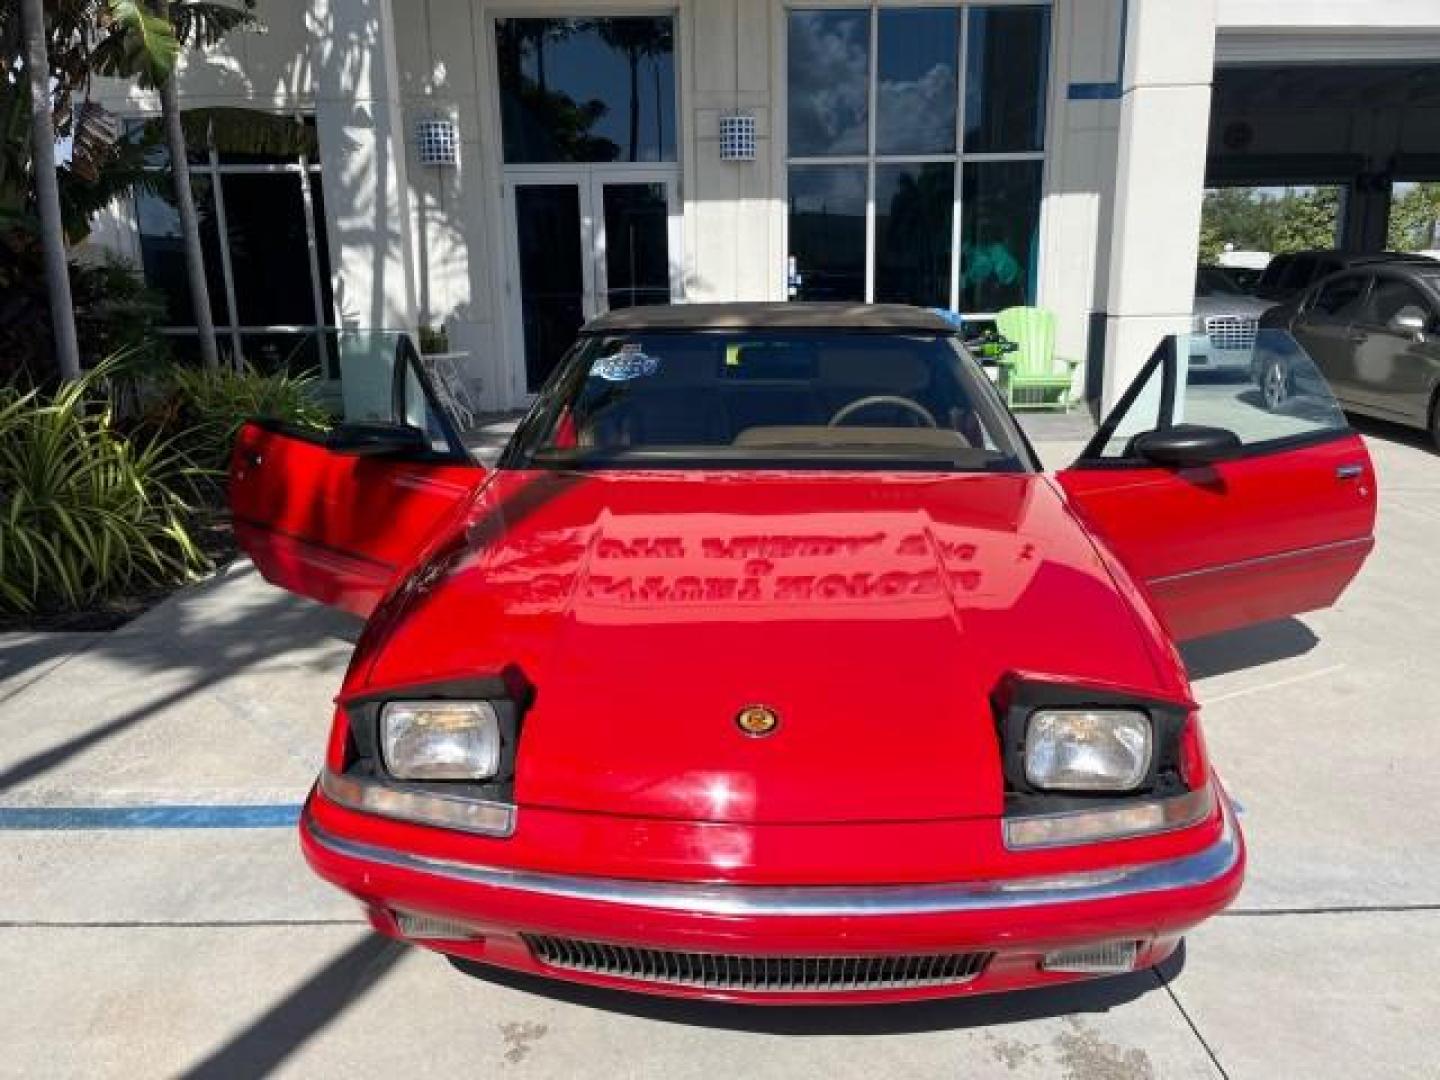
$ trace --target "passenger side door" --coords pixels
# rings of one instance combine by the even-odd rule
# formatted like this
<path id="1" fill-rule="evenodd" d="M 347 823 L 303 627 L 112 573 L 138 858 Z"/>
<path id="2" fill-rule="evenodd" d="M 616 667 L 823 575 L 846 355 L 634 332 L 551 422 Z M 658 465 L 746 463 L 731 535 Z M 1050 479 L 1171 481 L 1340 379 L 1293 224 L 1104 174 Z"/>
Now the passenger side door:
<path id="1" fill-rule="evenodd" d="M 1351 331 L 1355 383 L 1353 401 L 1390 418 L 1422 425 L 1428 424 L 1430 403 L 1440 368 L 1440 340 L 1435 335 L 1440 322 L 1434 302 L 1416 286 L 1400 277 L 1377 276 L 1370 298 Z M 1418 319 L 1420 330 L 1404 324 Z"/>
<path id="2" fill-rule="evenodd" d="M 452 422 L 443 411 L 407 335 L 377 335 L 341 343 L 345 418 L 326 433 L 265 421 L 250 421 L 240 432 L 231 460 L 230 498 L 236 541 L 268 581 L 289 591 L 363 615 L 368 615 L 402 570 L 412 564 L 442 527 L 466 506 L 487 473 L 467 453 Z"/>
<path id="3" fill-rule="evenodd" d="M 1329 383 L 1334 394 L 1342 401 L 1355 400 L 1355 379 L 1353 359 L 1353 324 L 1362 311 L 1370 289 L 1370 276 L 1359 273 L 1346 273 L 1328 279 L 1316 286 L 1294 320 L 1293 333 Z"/>
<path id="4" fill-rule="evenodd" d="M 1292 393 L 1278 409 L 1267 409 L 1257 387 L 1248 382 L 1208 379 L 1190 371 L 1188 342 L 1165 341 L 1075 464 L 1057 477 L 1075 511 L 1148 592 L 1157 611 L 1178 641 L 1298 614 L 1333 604 L 1356 574 L 1372 548 L 1376 501 L 1375 475 L 1367 452 L 1293 337 L 1265 329 L 1257 338 L 1260 366 L 1286 364 Z M 1175 448 L 1193 445 L 1189 458 Z M 1209 439 L 1210 453 L 1195 451 Z M 1172 453 L 1160 452 L 1168 439 Z"/>

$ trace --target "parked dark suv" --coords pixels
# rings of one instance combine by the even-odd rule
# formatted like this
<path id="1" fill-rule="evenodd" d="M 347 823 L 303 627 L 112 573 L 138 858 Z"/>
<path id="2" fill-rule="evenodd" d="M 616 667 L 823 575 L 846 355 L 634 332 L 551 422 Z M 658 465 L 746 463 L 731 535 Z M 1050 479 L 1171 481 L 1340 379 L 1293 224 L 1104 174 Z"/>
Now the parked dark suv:
<path id="1" fill-rule="evenodd" d="M 1336 250 L 1308 250 L 1277 254 L 1267 265 L 1254 289 L 1254 295 L 1266 300 L 1285 301 L 1303 292 L 1313 284 L 1339 271 L 1381 261 L 1419 261 L 1435 263 L 1425 256 L 1391 252 L 1361 253 Z"/>
<path id="2" fill-rule="evenodd" d="M 1261 327 L 1288 329 L 1315 362 L 1344 409 L 1428 430 L 1440 450 L 1440 262 L 1428 259 L 1365 262 L 1330 276 L 1287 303 L 1272 308 L 1261 317 Z M 1254 375 L 1270 408 L 1282 408 L 1295 390 L 1283 356 L 1256 352 Z"/>

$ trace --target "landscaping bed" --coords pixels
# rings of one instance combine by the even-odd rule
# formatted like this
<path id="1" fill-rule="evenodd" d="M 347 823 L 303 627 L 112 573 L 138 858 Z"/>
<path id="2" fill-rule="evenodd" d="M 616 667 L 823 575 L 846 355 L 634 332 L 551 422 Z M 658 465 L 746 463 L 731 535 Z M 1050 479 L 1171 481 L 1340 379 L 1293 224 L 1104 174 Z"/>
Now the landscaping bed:
<path id="1" fill-rule="evenodd" d="M 191 581 L 138 584 L 133 588 L 117 594 L 100 598 L 83 608 L 38 608 L 29 612 L 0 612 L 0 632 L 109 632 L 120 628 L 154 607 Z M 210 564 L 210 569 L 200 572 L 194 580 L 202 580 L 222 571 L 239 555 L 228 516 L 216 513 L 192 522 L 190 529 L 197 546 Z"/>
<path id="2" fill-rule="evenodd" d="M 171 369 L 136 380 L 119 361 L 102 364 L 79 380 L 52 390 L 0 386 L 0 631 L 110 631 L 129 622 L 183 586 L 217 572 L 236 558 L 224 480 L 230 449 L 241 425 L 249 417 L 262 416 L 311 427 L 324 427 L 329 416 L 315 403 L 313 378 L 226 368 L 219 370 Z"/>

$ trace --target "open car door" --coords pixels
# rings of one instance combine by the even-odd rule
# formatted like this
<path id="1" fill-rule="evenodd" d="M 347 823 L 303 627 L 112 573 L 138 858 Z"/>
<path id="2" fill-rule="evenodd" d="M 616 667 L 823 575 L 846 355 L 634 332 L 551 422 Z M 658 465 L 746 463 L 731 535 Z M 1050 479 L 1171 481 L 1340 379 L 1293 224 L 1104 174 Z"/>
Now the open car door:
<path id="1" fill-rule="evenodd" d="M 1057 477 L 1079 515 L 1148 591 L 1175 640 L 1184 640 L 1327 607 L 1337 600 L 1372 550 L 1377 484 L 1370 458 L 1309 357 L 1287 332 L 1263 330 L 1258 335 L 1249 371 L 1215 371 L 1192 359 L 1188 336 L 1164 341 L 1076 463 Z"/>
<path id="2" fill-rule="evenodd" d="M 265 421 L 251 421 L 241 429 L 231 460 L 230 499 L 237 542 L 267 580 L 285 589 L 365 616 L 372 610 L 400 570 L 409 564 L 448 520 L 464 508 L 486 472 L 471 459 L 448 417 L 437 405 L 436 396 L 407 334 L 372 334 L 341 340 L 345 419 L 326 433 Z"/>

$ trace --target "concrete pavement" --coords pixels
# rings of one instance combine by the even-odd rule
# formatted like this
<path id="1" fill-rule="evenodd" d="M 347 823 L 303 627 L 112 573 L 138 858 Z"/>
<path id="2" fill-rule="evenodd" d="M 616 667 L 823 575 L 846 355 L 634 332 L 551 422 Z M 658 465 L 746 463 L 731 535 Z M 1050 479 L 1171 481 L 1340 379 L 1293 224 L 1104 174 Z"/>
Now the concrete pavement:
<path id="1" fill-rule="evenodd" d="M 1384 428 L 1369 439 L 1382 478 L 1379 550 L 1336 610 L 1204 642 L 1186 649 L 1218 766 L 1244 808 L 1252 872 L 1236 908 L 1193 934 L 1182 959 L 1165 970 L 1058 991 L 883 1009 L 756 1010 L 687 1005 L 460 972 L 435 955 L 394 946 L 370 935 L 351 904 L 305 871 L 287 823 L 319 763 L 333 693 L 359 626 L 352 619 L 273 591 L 243 564 L 181 595 L 119 632 L 65 641 L 0 637 L 0 941 L 6 960 L 0 992 L 0 1076 L 507 1074 L 541 1076 L 921 1076 L 1097 1078 L 1435 1076 L 1440 996 L 1440 784 L 1428 764 L 1440 759 L 1433 655 L 1439 632 L 1440 461 L 1402 433 Z M 1084 434 L 1041 422 L 1034 429 L 1043 458 L 1063 465 Z M 75 808 L 102 808 L 101 828 Z"/>

